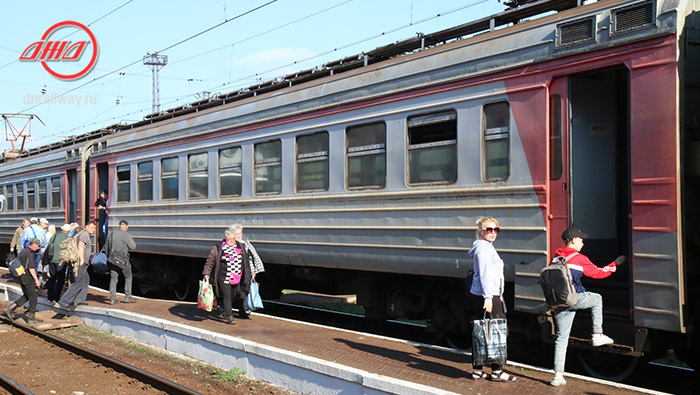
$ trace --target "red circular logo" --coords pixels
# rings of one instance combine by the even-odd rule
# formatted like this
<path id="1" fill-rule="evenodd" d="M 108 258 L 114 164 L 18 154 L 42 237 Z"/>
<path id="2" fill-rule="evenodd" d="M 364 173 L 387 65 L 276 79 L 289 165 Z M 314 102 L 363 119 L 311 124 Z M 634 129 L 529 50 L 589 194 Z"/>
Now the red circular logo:
<path id="1" fill-rule="evenodd" d="M 93 46 L 93 52 L 89 62 L 85 68 L 78 72 L 73 74 L 62 74 L 55 71 L 50 68 L 43 56 L 39 59 L 45 70 L 55 77 L 60 79 L 69 80 L 78 79 L 86 74 L 95 66 L 98 54 L 98 46 L 96 38 L 89 28 L 79 22 L 71 21 L 63 21 L 51 26 L 43 35 L 41 39 L 46 44 L 48 37 L 58 29 L 68 26 L 72 26 L 82 30 L 89 36 Z"/>

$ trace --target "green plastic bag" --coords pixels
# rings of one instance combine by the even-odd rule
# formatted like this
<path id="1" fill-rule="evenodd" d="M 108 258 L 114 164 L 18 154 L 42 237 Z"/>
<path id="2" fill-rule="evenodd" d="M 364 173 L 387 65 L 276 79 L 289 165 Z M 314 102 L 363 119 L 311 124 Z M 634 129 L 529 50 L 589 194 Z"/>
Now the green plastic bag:
<path id="1" fill-rule="evenodd" d="M 213 310 L 214 304 L 214 294 L 211 285 L 208 280 L 199 280 L 198 307 L 203 309 L 209 312 Z"/>

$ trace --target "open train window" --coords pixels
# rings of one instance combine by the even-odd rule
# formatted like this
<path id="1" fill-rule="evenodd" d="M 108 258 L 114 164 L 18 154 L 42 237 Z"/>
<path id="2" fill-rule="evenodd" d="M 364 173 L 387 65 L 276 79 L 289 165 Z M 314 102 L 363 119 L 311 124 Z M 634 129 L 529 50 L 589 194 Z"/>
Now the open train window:
<path id="1" fill-rule="evenodd" d="M 177 200 L 179 196 L 179 190 L 178 186 L 179 178 L 179 161 L 177 157 L 175 158 L 165 158 L 161 160 L 161 200 Z"/>
<path id="2" fill-rule="evenodd" d="M 17 210 L 20 211 L 24 211 L 25 207 L 24 202 L 24 184 L 16 184 L 15 188 L 16 190 L 16 196 Z"/>
<path id="3" fill-rule="evenodd" d="M 0 211 L 6 211 L 6 203 L 5 203 L 7 199 L 6 194 L 5 187 L 3 186 L 4 187 L 0 187 Z"/>
<path id="4" fill-rule="evenodd" d="M 14 186 L 10 184 L 9 183 L 6 187 L 6 200 L 7 210 L 9 211 L 14 210 Z"/>
<path id="5" fill-rule="evenodd" d="M 27 211 L 33 211 L 36 209 L 35 188 L 35 182 L 33 181 L 29 181 L 26 185 L 26 201 Z"/>
<path id="6" fill-rule="evenodd" d="M 510 115 L 508 102 L 498 102 L 484 105 L 483 110 L 484 116 L 483 127 L 484 149 L 484 167 L 485 172 L 484 177 L 485 181 L 502 181 L 507 179 L 509 175 L 509 123 Z"/>
<path id="7" fill-rule="evenodd" d="M 242 152 L 241 147 L 233 147 L 231 148 L 223 149 L 219 151 L 219 190 L 220 196 L 240 196 L 242 189 Z"/>
<path id="8" fill-rule="evenodd" d="M 126 202 L 130 202 L 130 165 L 117 166 L 117 202 L 120 203 Z"/>
<path id="9" fill-rule="evenodd" d="M 320 132 L 308 135 L 298 136 L 296 140 L 297 144 L 297 155 L 296 159 L 297 173 L 297 191 L 327 191 L 329 186 L 329 145 L 328 132 Z"/>
<path id="10" fill-rule="evenodd" d="M 153 161 L 148 161 L 146 162 L 142 162 L 137 164 L 138 172 L 137 194 L 139 202 L 144 201 L 153 201 Z"/>
<path id="11" fill-rule="evenodd" d="M 200 153 L 189 155 L 188 176 L 188 181 L 189 185 L 188 190 L 188 195 L 189 199 L 204 199 L 208 197 L 208 153 Z"/>
<path id="12" fill-rule="evenodd" d="M 43 179 L 38 181 L 38 208 L 41 209 L 48 209 L 48 199 L 47 180 Z"/>
<path id="13" fill-rule="evenodd" d="M 276 140 L 268 142 L 256 144 L 254 150 L 255 164 L 254 168 L 255 194 L 266 194 L 281 193 L 282 178 L 281 157 L 281 140 Z"/>
<path id="14" fill-rule="evenodd" d="M 408 150 L 409 172 L 409 184 L 436 183 L 454 183 L 457 178 L 457 116 L 455 111 L 442 111 L 408 118 Z"/>
<path id="15" fill-rule="evenodd" d="M 386 126 L 384 122 L 375 123 L 348 127 L 346 132 L 347 146 L 347 187 L 351 189 L 354 188 L 384 188 L 386 179 Z"/>
<path id="16" fill-rule="evenodd" d="M 61 208 L 61 192 L 60 177 L 52 177 L 51 180 L 51 208 Z"/>

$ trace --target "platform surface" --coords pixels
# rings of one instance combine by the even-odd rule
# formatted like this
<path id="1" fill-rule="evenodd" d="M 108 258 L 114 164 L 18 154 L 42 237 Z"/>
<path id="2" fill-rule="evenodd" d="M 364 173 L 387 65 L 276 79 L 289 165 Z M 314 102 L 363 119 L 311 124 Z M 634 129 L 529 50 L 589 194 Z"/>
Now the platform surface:
<path id="1" fill-rule="evenodd" d="M 86 311 L 93 307 L 110 310 L 117 309 L 127 314 L 143 315 L 161 319 L 214 333 L 231 336 L 325 361 L 335 366 L 340 365 L 369 372 L 380 377 L 387 377 L 417 384 L 421 388 L 434 388 L 437 392 L 497 394 L 506 393 L 534 394 L 547 393 L 575 393 L 618 394 L 636 393 L 632 388 L 574 377 L 567 377 L 567 385 L 559 388 L 549 385 L 552 373 L 518 364 L 506 366 L 506 370 L 518 378 L 517 383 L 500 383 L 487 380 L 475 381 L 471 379 L 471 355 L 443 348 L 386 338 L 365 334 L 254 314 L 250 320 L 237 319 L 235 325 L 227 325 L 217 313 L 198 309 L 194 303 L 150 300 L 138 298 L 138 303 L 110 305 L 108 293 L 91 287 L 88 297 Z M 5 270 L 0 270 L 0 284 L 17 285 L 16 280 Z M 45 296 L 40 296 L 40 309 L 49 309 Z M 53 316 L 50 310 L 38 313 L 41 318 Z"/>

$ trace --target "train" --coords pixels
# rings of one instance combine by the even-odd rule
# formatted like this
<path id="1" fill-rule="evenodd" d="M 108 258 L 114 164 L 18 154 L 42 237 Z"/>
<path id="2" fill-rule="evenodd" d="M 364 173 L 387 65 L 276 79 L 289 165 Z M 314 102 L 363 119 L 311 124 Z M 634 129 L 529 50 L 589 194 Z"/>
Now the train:
<path id="1" fill-rule="evenodd" d="M 285 288 L 355 294 L 368 319 L 426 318 L 436 336 L 448 337 L 469 327 L 464 300 L 464 279 L 473 263 L 466 253 L 473 240 L 478 217 L 497 217 L 502 230 L 495 245 L 505 264 L 507 306 L 511 331 L 521 331 L 534 342 L 551 342 L 553 325 L 539 285 L 539 273 L 562 245 L 561 232 L 573 224 L 590 235 L 583 252 L 602 266 L 622 253 L 629 258 L 613 277 L 584 284 L 604 297 L 605 329 L 617 342 L 587 364 L 594 375 L 610 374 L 610 355 L 625 359 L 613 378 L 622 380 L 640 359 L 655 357 L 672 347 L 690 366 L 698 367 L 700 340 L 693 332 L 700 323 L 699 289 L 700 215 L 700 21 L 698 0 L 607 0 L 583 3 L 575 0 L 515 1 L 503 12 L 435 33 L 424 34 L 309 69 L 154 114 L 132 124 L 117 124 L 0 159 L 0 243 L 5 249 L 23 216 L 41 216 L 53 223 L 84 222 L 96 214 L 93 203 L 101 189 L 110 194 L 109 227 L 126 218 L 138 247 L 133 256 L 136 281 L 142 293 L 168 291 L 183 299 L 194 294 L 205 256 L 228 224 L 239 222 L 268 269 L 260 290 L 273 296 Z M 584 353 L 591 318 L 580 312 L 571 336 Z"/>

